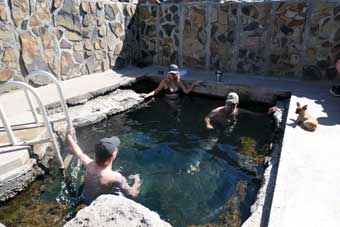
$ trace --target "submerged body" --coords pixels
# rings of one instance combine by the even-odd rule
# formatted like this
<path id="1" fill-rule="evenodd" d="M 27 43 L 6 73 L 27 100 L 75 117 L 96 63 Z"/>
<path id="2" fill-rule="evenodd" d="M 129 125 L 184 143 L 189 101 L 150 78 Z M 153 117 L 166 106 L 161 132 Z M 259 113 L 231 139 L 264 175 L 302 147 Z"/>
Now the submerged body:
<path id="1" fill-rule="evenodd" d="M 81 203 L 88 205 L 99 196 L 103 194 L 120 194 L 121 191 L 125 196 L 133 198 L 137 197 L 142 183 L 138 175 L 131 175 L 128 179 L 134 179 L 134 185 L 130 186 L 127 182 L 126 178 L 116 171 L 112 171 L 112 163 L 115 159 L 118 153 L 118 145 L 121 143 L 117 137 L 105 138 L 103 139 L 95 146 L 96 160 L 92 159 L 84 153 L 75 141 L 75 131 L 73 129 L 68 132 L 67 138 L 71 146 L 73 152 L 80 160 L 86 169 L 84 186 L 81 197 Z"/>

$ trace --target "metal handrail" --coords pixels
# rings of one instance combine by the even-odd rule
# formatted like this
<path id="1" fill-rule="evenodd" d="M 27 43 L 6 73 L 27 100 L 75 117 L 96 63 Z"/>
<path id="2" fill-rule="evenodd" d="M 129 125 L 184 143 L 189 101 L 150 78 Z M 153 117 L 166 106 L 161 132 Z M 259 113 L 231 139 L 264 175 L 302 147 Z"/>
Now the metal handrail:
<path id="1" fill-rule="evenodd" d="M 68 112 L 68 110 L 64 97 L 59 81 L 50 73 L 45 71 L 39 70 L 38 71 L 34 71 L 25 77 L 25 80 L 27 83 L 35 77 L 39 76 L 43 76 L 46 77 L 52 81 L 56 86 L 60 100 L 63 110 L 65 114 L 66 119 L 68 126 L 68 128 L 73 127 L 72 122 L 72 121 Z"/>
<path id="2" fill-rule="evenodd" d="M 40 96 L 35 89 L 31 86 L 23 82 L 17 81 L 9 81 L 0 86 L 0 92 L 6 88 L 15 87 L 23 88 L 26 92 L 25 93 L 31 108 L 33 114 L 37 114 L 34 111 L 34 107 L 30 95 L 27 96 L 28 92 L 26 91 L 29 91 L 35 98 L 39 106 L 44 122 L 49 134 L 50 139 L 52 143 L 52 146 L 55 152 L 60 163 L 60 168 L 64 169 L 64 163 L 55 139 L 51 125 L 47 116 L 46 110 L 43 104 Z M 10 125 L 7 120 L 7 118 L 0 104 L 0 113 L 1 119 L 8 135 L 11 141 L 12 145 L 18 145 L 18 142 L 17 142 L 13 132 Z M 35 116 L 36 121 L 37 120 L 37 116 Z"/>

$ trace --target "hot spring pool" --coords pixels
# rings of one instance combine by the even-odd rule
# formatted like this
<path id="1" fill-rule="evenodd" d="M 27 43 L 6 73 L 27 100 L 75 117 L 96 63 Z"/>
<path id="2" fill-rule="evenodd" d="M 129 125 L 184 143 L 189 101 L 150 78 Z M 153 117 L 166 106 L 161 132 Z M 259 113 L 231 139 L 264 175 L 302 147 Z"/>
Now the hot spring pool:
<path id="1" fill-rule="evenodd" d="M 185 96 L 178 100 L 168 100 L 164 98 L 158 98 L 147 107 L 136 111 L 117 115 L 97 124 L 79 129 L 77 132 L 79 145 L 93 158 L 93 147 L 94 143 L 101 138 L 116 135 L 122 140 L 118 156 L 112 167 L 126 176 L 139 173 L 144 181 L 137 201 L 147 207 L 159 213 L 162 218 L 170 223 L 175 227 L 182 227 L 212 223 L 229 223 L 229 226 L 239 226 L 250 214 L 250 207 L 255 200 L 264 169 L 263 164 L 263 157 L 268 154 L 268 148 L 273 130 L 270 117 L 265 114 L 267 110 L 265 106 L 242 105 L 255 113 L 242 113 L 238 116 L 236 125 L 212 130 L 205 129 L 204 117 L 212 109 L 223 104 L 224 100 L 218 100 L 210 98 Z M 61 177 L 50 176 L 30 187 L 38 187 L 39 195 L 34 201 L 30 194 L 18 195 L 26 198 L 26 209 L 19 209 L 24 202 L 15 198 L 0 208 L 0 221 L 8 226 L 59 226 L 71 200 L 61 185 Z M 56 224 L 42 218 L 39 225 L 29 223 L 30 218 L 22 218 L 25 211 L 30 217 L 30 206 L 53 204 L 57 206 L 56 199 L 64 205 L 54 209 Z M 84 173 L 81 169 L 76 176 L 79 180 Z M 36 219 L 35 215 L 31 213 L 31 219 Z M 49 214 L 47 209 L 42 209 L 44 213 Z"/>

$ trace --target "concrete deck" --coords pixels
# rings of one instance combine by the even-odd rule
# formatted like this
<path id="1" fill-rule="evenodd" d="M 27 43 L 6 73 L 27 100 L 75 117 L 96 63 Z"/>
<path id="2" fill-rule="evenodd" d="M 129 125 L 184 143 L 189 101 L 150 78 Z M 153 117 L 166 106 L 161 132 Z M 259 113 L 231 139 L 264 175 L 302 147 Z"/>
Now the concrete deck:
<path id="1" fill-rule="evenodd" d="M 265 94 L 286 94 L 290 91 L 292 95 L 286 127 L 271 212 L 268 222 L 269 227 L 307 226 L 312 227 L 338 227 L 340 223 L 340 178 L 340 152 L 338 139 L 340 134 L 340 98 L 335 98 L 328 93 L 330 82 L 307 82 L 251 76 L 234 75 L 224 75 L 221 83 L 229 86 L 224 90 L 225 94 L 231 90 L 236 90 L 241 87 L 256 91 L 261 91 Z M 130 67 L 115 72 L 111 71 L 97 75 L 85 76 L 62 82 L 62 86 L 68 103 L 75 103 L 106 91 L 115 89 L 120 85 L 132 82 L 138 77 L 145 75 L 160 78 L 159 71 L 166 71 L 166 67 L 155 66 L 142 69 Z M 22 105 L 24 96 L 18 92 L 0 95 L 0 101 L 12 123 L 17 123 L 27 118 L 29 111 L 28 105 Z M 316 132 L 306 132 L 289 119 L 296 119 L 295 109 L 297 100 L 302 104 L 307 104 L 309 112 L 318 118 L 320 124 Z M 214 72 L 195 70 L 189 70 L 188 74 L 182 77 L 183 81 L 202 80 L 214 85 Z M 57 97 L 49 85 L 38 89 L 44 103 L 52 105 L 56 103 Z M 198 87 L 193 91 L 203 92 L 204 86 Z"/>

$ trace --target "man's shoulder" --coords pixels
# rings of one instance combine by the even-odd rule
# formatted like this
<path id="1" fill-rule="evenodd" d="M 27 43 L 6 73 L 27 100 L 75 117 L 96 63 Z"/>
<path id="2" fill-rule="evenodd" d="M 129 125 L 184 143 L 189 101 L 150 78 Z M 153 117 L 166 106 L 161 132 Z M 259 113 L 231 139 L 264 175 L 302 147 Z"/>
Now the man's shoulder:
<path id="1" fill-rule="evenodd" d="M 111 169 L 110 174 L 111 180 L 114 182 L 121 182 L 123 178 L 124 178 L 122 174 L 116 171 L 112 171 Z"/>
<path id="2" fill-rule="evenodd" d="M 225 109 L 224 106 L 219 106 L 221 107 L 218 107 L 214 109 L 210 112 L 215 113 L 225 110 L 223 109 Z"/>

